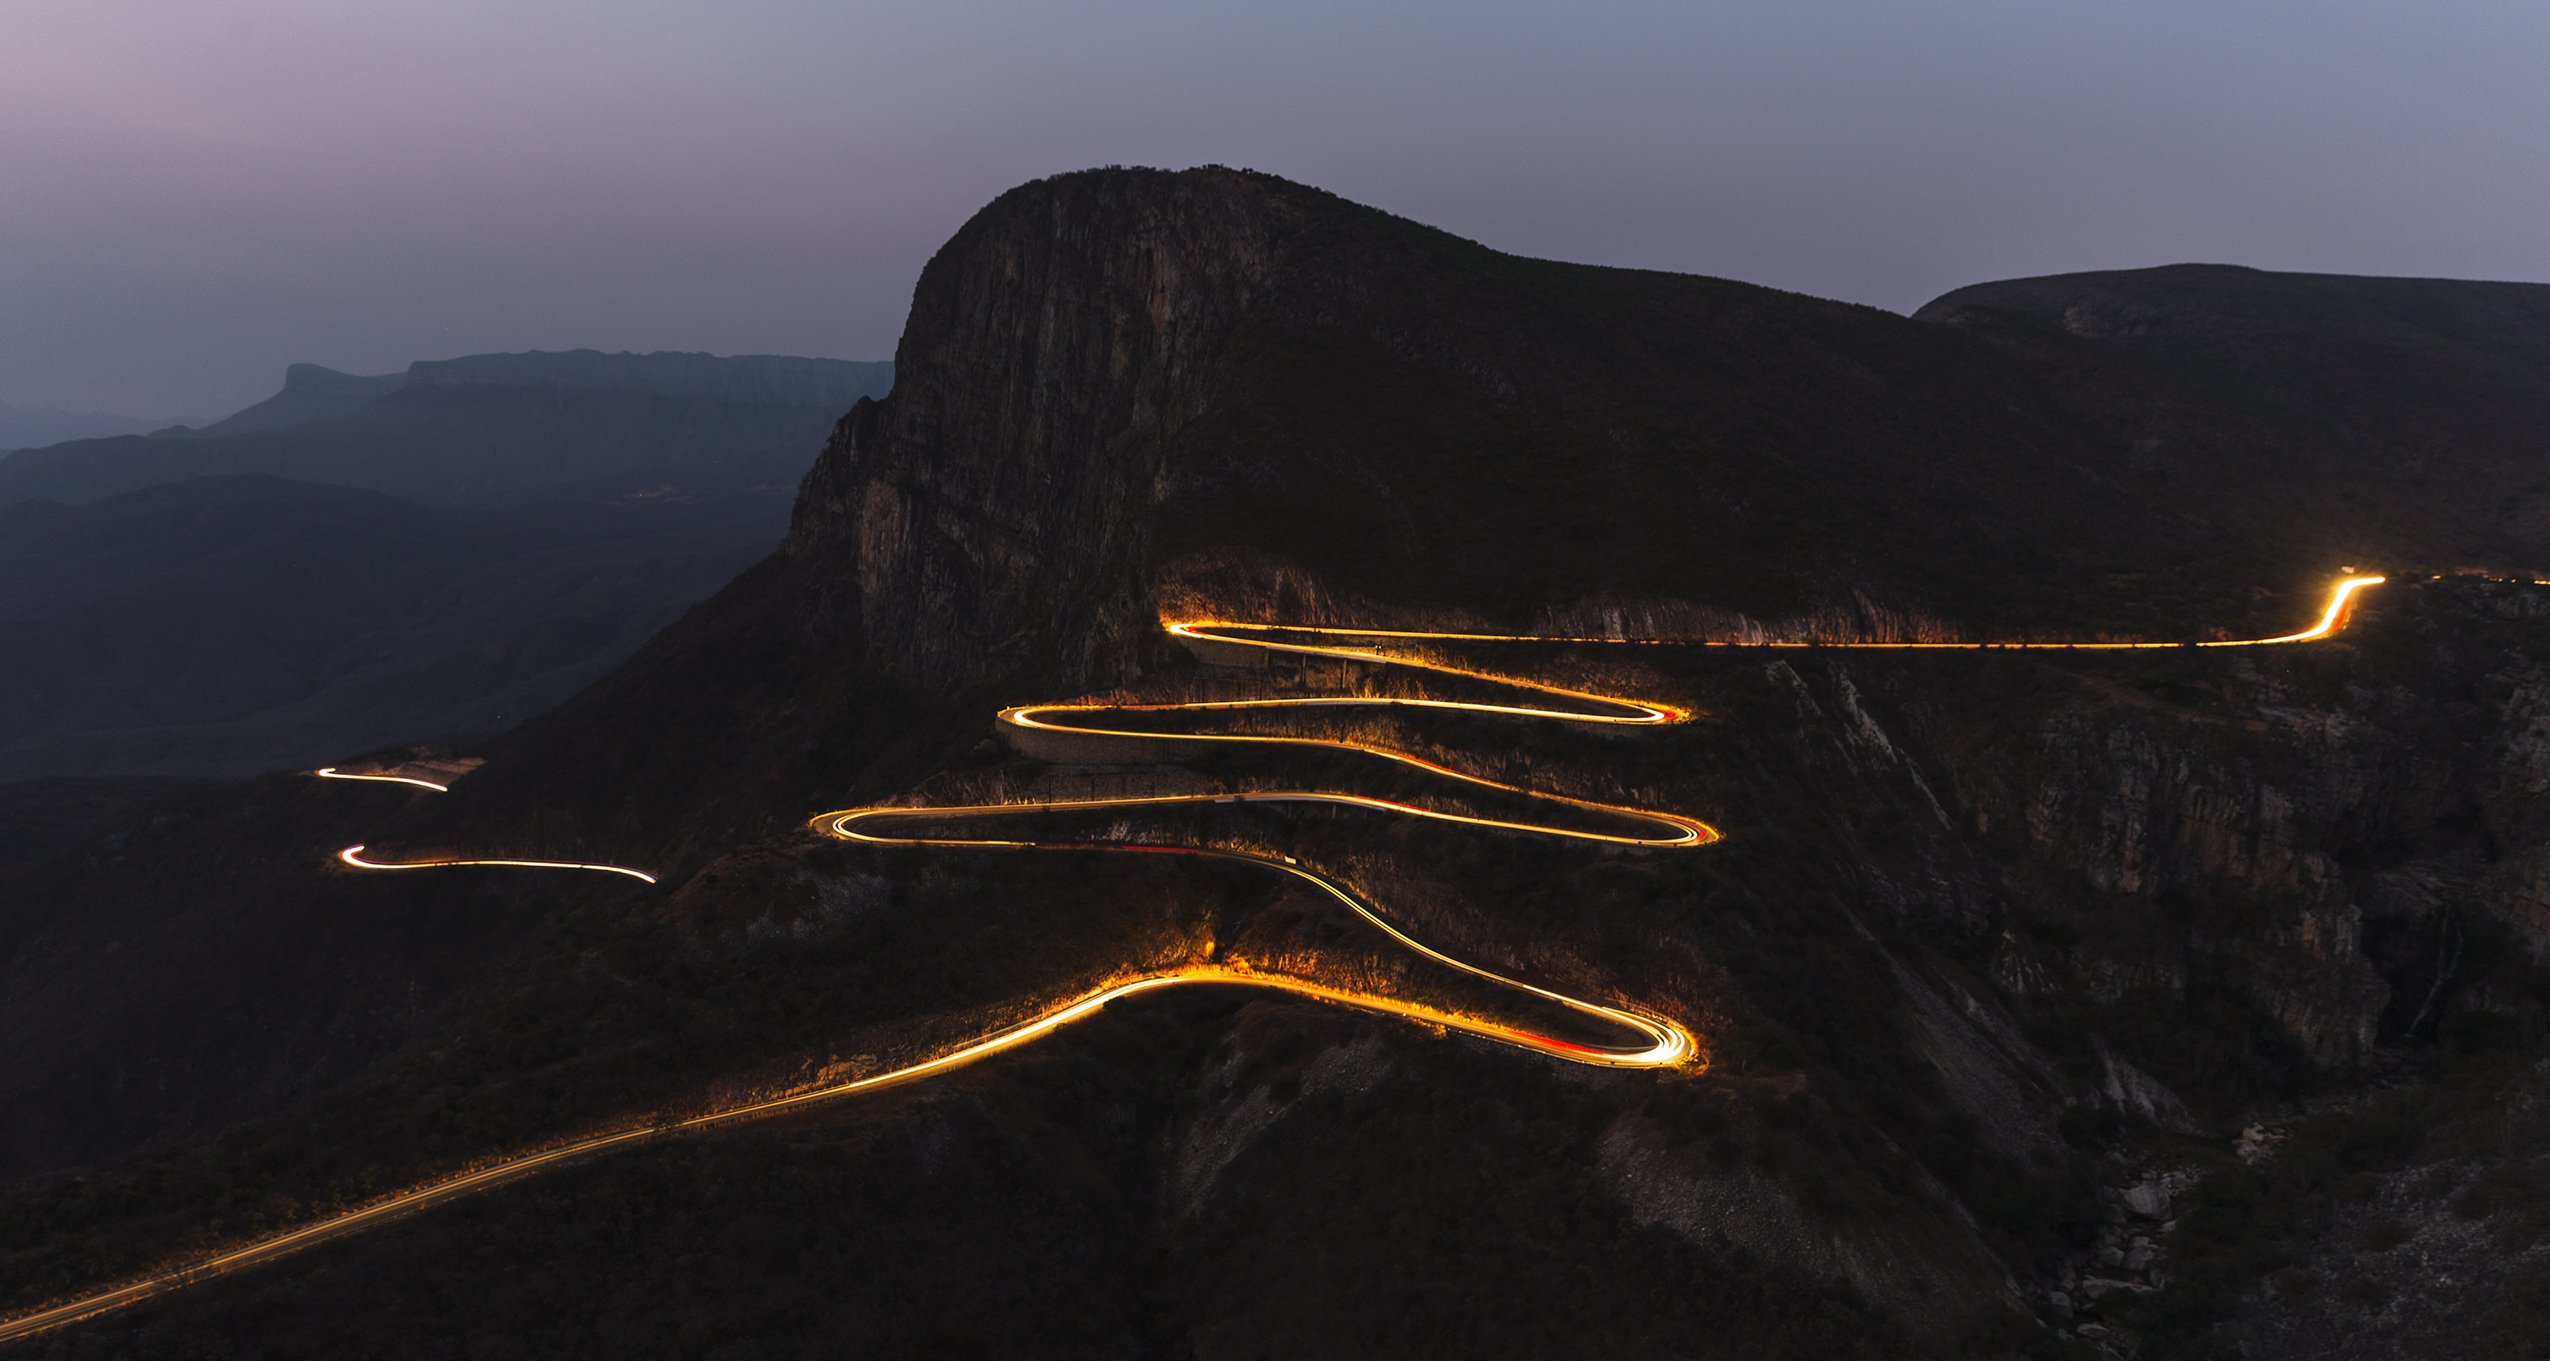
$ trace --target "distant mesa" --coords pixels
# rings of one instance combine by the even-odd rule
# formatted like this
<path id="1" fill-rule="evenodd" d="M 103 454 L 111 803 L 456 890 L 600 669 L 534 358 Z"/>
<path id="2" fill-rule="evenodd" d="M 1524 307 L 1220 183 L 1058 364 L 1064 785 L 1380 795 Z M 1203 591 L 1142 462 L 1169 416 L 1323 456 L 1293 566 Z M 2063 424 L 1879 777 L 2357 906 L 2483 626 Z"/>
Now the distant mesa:
<path id="1" fill-rule="evenodd" d="M 481 355 L 417 362 L 402 373 L 357 376 L 313 364 L 292 364 L 277 394 L 198 430 L 143 435 L 144 421 L 114 437 L 78 439 L 23 451 L 0 463 L 0 506 L 42 497 L 77 505 L 155 485 L 205 476 L 256 474 L 359 487 L 444 506 L 491 509 L 637 472 L 678 472 L 693 484 L 750 485 L 776 479 L 792 487 L 836 418 L 862 397 L 882 397 L 893 385 L 891 363 L 764 355 L 727 357 L 681 352 L 642 354 L 579 351 Z"/>
<path id="2" fill-rule="evenodd" d="M 861 397 L 881 395 L 890 385 L 891 364 L 773 355 L 722 357 L 697 352 L 610 353 L 581 349 L 561 352 L 492 353 L 414 362 L 403 372 L 375 375 L 348 374 L 313 363 L 291 364 L 280 392 L 193 433 L 215 436 L 265 430 L 345 415 L 370 401 L 405 389 L 508 388 L 576 389 L 772 406 L 845 409 Z"/>
<path id="3" fill-rule="evenodd" d="M 407 374 L 361 375 L 347 374 L 315 364 L 297 362 L 287 367 L 283 389 L 270 397 L 192 433 L 207 435 L 237 434 L 277 428 L 347 414 L 366 402 L 399 389 L 406 382 Z"/>

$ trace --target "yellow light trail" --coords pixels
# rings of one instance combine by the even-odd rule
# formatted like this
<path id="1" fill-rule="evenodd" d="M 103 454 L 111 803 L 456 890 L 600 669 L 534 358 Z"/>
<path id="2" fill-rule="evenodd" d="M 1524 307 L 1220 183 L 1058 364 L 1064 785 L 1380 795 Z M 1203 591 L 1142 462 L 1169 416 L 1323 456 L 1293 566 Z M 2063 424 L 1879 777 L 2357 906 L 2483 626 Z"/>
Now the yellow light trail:
<path id="1" fill-rule="evenodd" d="M 373 773 L 348 773 L 331 766 L 319 768 L 311 773 L 317 777 L 327 779 L 400 783 L 439 792 L 448 792 L 448 785 L 421 779 L 396 775 Z"/>
<path id="2" fill-rule="evenodd" d="M 367 847 L 360 843 L 340 850 L 335 858 L 351 868 L 369 871 L 400 871 L 437 869 L 469 866 L 589 871 L 620 875 L 651 884 L 659 882 L 656 876 L 641 870 L 608 864 L 501 858 L 442 858 L 402 862 L 366 860 L 360 855 Z M 399 783 L 439 792 L 448 792 L 448 785 L 410 777 L 373 773 L 345 773 L 332 766 L 310 772 L 318 778 Z"/>
<path id="3" fill-rule="evenodd" d="M 1298 879 L 1339 902 L 1405 949 L 1461 972 L 1551 1002 L 1637 1037 L 1634 1044 L 1607 1047 L 1579 1045 L 1511 1027 L 1446 1021 L 1443 1013 L 1379 997 L 1255 973 L 1221 981 L 1246 981 L 1439 1024 L 1571 1061 L 1615 1067 L 1670 1067 L 1698 1061 L 1697 1039 L 1673 1021 L 1564 994 L 1474 965 L 1414 939 L 1348 889 L 1286 857 L 1209 848 L 928 836 L 896 836 L 861 829 L 895 822 L 964 820 L 1092 810 L 1249 803 L 1308 803 L 1355 807 L 1450 823 L 1570 839 L 1651 848 L 1693 847 L 1718 840 L 1717 830 L 1696 819 L 1536 790 L 1458 770 L 1401 750 L 1350 740 L 1269 735 L 1165 733 L 1097 725 L 1099 715 L 1373 708 L 1440 710 L 1611 725 L 1657 725 L 1683 721 L 1689 714 L 1671 706 L 1360 649 L 1311 647 L 1250 637 L 1217 637 L 1200 630 L 1249 628 L 1171 621 L 1170 634 L 1285 653 L 1327 655 L 1476 679 L 1546 697 L 1543 704 L 1500 704 L 1420 698 L 1315 697 L 1157 703 L 1058 703 L 1017 706 L 999 712 L 998 721 L 1013 727 L 1132 742 L 1243 744 L 1352 751 L 1403 764 L 1455 782 L 1577 809 L 1652 829 L 1633 835 L 1471 815 L 1361 795 L 1321 790 L 1283 790 L 932 807 L 878 806 L 819 814 L 809 825 L 834 837 L 870 843 L 977 849 L 1119 851 L 1200 856 L 1246 862 Z"/>
<path id="4" fill-rule="evenodd" d="M 472 866 L 593 871 L 621 875 L 652 884 L 658 883 L 656 876 L 641 870 L 605 864 L 517 859 L 442 858 L 407 862 L 386 862 L 365 860 L 359 855 L 366 847 L 357 843 L 342 850 L 336 856 L 340 862 L 357 869 L 379 871 L 422 870 Z"/>
<path id="5" fill-rule="evenodd" d="M 1343 659 L 1412 664 L 1372 649 L 1280 644 L 1255 639 L 1219 636 L 1231 633 L 1270 633 L 1455 642 L 1501 642 L 1633 646 L 1678 646 L 1733 649 L 1844 650 L 2144 650 L 2273 646 L 2322 641 L 2342 627 L 2346 611 L 2357 592 L 2388 581 L 2384 575 L 2351 575 L 2336 581 L 2322 614 L 2314 625 L 2293 633 L 2255 639 L 2095 642 L 1933 642 L 1683 639 L 1444 632 L 1223 621 L 1192 621 L 1167 625 L 1172 634 L 1209 641 L 1256 646 L 1278 651 Z M 1536 687 L 1582 699 L 1598 699 L 1550 687 Z M 1446 667 L 1431 667 L 1465 675 L 1485 674 Z M 1667 721 L 1653 718 L 1630 718 L 1611 721 L 1642 722 Z M 1276 701 L 1237 701 L 1238 705 Z"/>
<path id="6" fill-rule="evenodd" d="M 1651 835 L 1625 835 L 1459 813 L 1334 791 L 1288 790 L 946 806 L 874 806 L 820 814 L 809 824 L 835 837 L 870 843 L 989 850 L 1109 850 L 1198 855 L 1243 861 L 1298 878 L 1331 896 L 1410 951 L 1476 977 L 1545 999 L 1636 1033 L 1646 1043 L 1633 1049 L 1577 1046 L 1505 1027 L 1460 1027 L 1522 1047 L 1579 1061 L 1627 1067 L 1680 1065 L 1697 1057 L 1697 1041 L 1678 1024 L 1525 983 L 1448 955 L 1407 935 L 1347 888 L 1284 857 L 1205 848 L 935 836 L 895 836 L 862 829 L 899 822 L 1006 818 L 1063 812 L 1190 805 L 1288 802 L 1342 805 L 1508 831 L 1655 848 L 1692 847 L 1720 839 L 1714 827 L 1683 815 L 1609 804 L 1531 789 L 1458 770 L 1393 748 L 1349 740 L 1270 735 L 1161 732 L 1101 725 L 1104 715 L 1336 708 L 1428 709 L 1614 725 L 1653 725 L 1680 722 L 1689 715 L 1674 706 L 1579 690 L 1361 647 L 1278 642 L 1263 634 L 1439 642 L 1669 645 L 1671 640 L 1448 632 L 1194 620 L 1163 622 L 1171 636 L 1272 652 L 1395 666 L 1485 681 L 1547 697 L 1544 704 L 1501 704 L 1405 697 L 1272 698 L 1164 703 L 1075 702 L 1022 705 L 1000 711 L 998 721 L 1026 731 L 1054 731 L 1128 742 L 1247 744 L 1353 751 L 1421 769 L 1439 777 L 1530 799 L 1543 800 L 1658 829 Z M 2296 632 L 2258 639 L 2060 644 L 1702 641 L 1700 646 L 1925 650 L 2047 649 L 2112 651 L 2295 644 L 2325 639 L 2339 629 L 2354 594 L 2387 579 L 2381 575 L 2349 575 L 2336 581 L 2317 623 Z M 1378 1010 L 1414 1014 L 1391 1000 L 1346 993 L 1337 999 Z M 1251 975 L 1247 981 L 1268 987 L 1267 975 Z"/>
<path id="7" fill-rule="evenodd" d="M 1577 998 L 1493 972 L 1433 948 L 1404 932 L 1343 886 L 1286 858 L 1223 849 L 1124 843 L 1085 843 L 884 836 L 857 830 L 857 824 L 902 819 L 940 820 L 1121 807 L 1252 801 L 1308 801 L 1350 804 L 1489 826 L 1644 845 L 1699 845 L 1698 841 L 1644 841 L 1484 819 L 1454 817 L 1408 806 L 1349 796 L 1290 793 L 1246 796 L 1207 795 L 963 806 L 865 808 L 821 815 L 813 824 L 830 835 L 866 843 L 968 848 L 1167 854 L 1229 860 L 1258 866 L 1299 879 L 1339 902 L 1405 949 L 1466 974 L 1552 1002 L 1640 1037 L 1635 1046 L 1587 1046 L 1377 995 L 1335 988 L 1284 975 L 1197 965 L 1166 976 L 1182 981 L 1211 981 L 1273 988 L 1456 1029 L 1573 1061 L 1611 1067 L 1667 1067 L 1697 1061 L 1697 1039 L 1673 1021 Z"/>
<path id="8" fill-rule="evenodd" d="M 1591 723 L 1637 725 L 1676 723 L 1689 715 L 1671 706 L 1591 693 L 1362 648 L 1280 643 L 1246 635 L 1263 633 L 1454 642 L 1674 645 L 1677 640 L 1437 632 L 1188 620 L 1165 625 L 1173 635 L 1222 644 L 1399 666 L 1489 681 L 1551 697 L 1570 708 L 1403 698 L 1264 699 L 1168 704 L 1047 703 L 1003 710 L 999 719 L 1013 726 L 1129 740 L 1259 743 L 1358 751 L 1480 787 L 1557 803 L 1661 829 L 1654 835 L 1631 836 L 1464 815 L 1350 794 L 1306 790 L 955 806 L 878 806 L 825 813 L 810 823 L 828 834 L 861 842 L 959 848 L 1174 854 L 1243 861 L 1295 877 L 1332 897 L 1408 950 L 1462 972 L 1566 1007 L 1640 1037 L 1630 1046 L 1585 1046 L 1432 1007 L 1232 965 L 1190 965 L 1111 982 L 1027 1020 L 920 1062 L 880 1073 L 678 1119 L 599 1134 L 472 1169 L 192 1264 L 0 1323 L 0 1342 L 26 1337 L 388 1220 L 498 1183 L 663 1133 L 739 1121 L 908 1082 L 977 1062 L 1094 1015 L 1113 1000 L 1172 986 L 1219 985 L 1267 989 L 1453 1030 L 1570 1061 L 1622 1068 L 1669 1067 L 1699 1062 L 1696 1038 L 1669 1019 L 1577 998 L 1489 971 L 1436 950 L 1401 931 L 1346 888 L 1285 858 L 1201 847 L 892 836 L 857 829 L 902 820 L 941 820 L 1200 803 L 1311 802 L 1345 805 L 1504 830 L 1655 848 L 1693 847 L 1715 841 L 1719 833 L 1696 819 L 1531 790 L 1452 769 L 1405 752 L 1346 740 L 1274 736 L 1158 733 L 1045 721 L 1038 716 L 1359 706 L 1451 710 Z M 2352 596 L 2386 578 L 2352 575 L 2337 582 L 2320 620 L 2302 631 L 2268 638 L 2177 643 L 1853 643 L 1692 641 L 1685 646 L 1931 650 L 2133 650 L 2297 644 L 2328 638 L 2342 626 Z M 344 864 L 367 870 L 405 870 L 474 865 L 595 870 L 656 882 L 651 874 L 618 866 L 523 860 L 364 861 L 358 844 L 338 853 Z M 348 775 L 330 768 L 313 772 L 325 778 L 390 780 L 440 790 L 443 786 L 403 777 Z"/>

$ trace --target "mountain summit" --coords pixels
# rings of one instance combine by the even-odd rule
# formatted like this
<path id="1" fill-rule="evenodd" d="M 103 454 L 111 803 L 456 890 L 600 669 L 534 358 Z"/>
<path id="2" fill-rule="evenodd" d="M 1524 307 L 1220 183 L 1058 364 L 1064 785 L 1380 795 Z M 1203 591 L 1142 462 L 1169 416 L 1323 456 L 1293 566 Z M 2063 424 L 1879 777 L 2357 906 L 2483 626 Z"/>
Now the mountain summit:
<path id="1" fill-rule="evenodd" d="M 2144 366 L 2099 364 L 2087 340 L 1942 325 L 1733 282 L 1520 259 L 1263 174 L 1100 171 L 1039 182 L 1003 195 L 958 233 L 924 270 L 898 359 L 896 394 L 857 409 L 816 467 L 788 550 L 856 588 L 881 664 L 932 682 L 1050 663 L 1067 683 L 1121 676 L 1162 592 L 1246 549 L 1345 598 L 1520 623 L 1597 602 L 1688 602 L 1770 617 L 1869 600 L 1999 630 L 2159 623 L 2153 604 L 2198 627 L 2252 622 L 2353 558 L 2425 562 L 2521 548 L 2475 490 L 2504 480 L 2502 458 L 2434 436 L 2416 450 L 2423 489 L 2393 478 L 2378 499 L 2347 485 L 2364 466 L 2306 438 L 2318 430 Z M 2475 366 L 2464 408 L 2504 425 L 2541 419 L 2524 383 L 2480 391 L 2499 365 Z M 2105 584 L 2123 575 L 2140 583 L 2133 599 Z"/>

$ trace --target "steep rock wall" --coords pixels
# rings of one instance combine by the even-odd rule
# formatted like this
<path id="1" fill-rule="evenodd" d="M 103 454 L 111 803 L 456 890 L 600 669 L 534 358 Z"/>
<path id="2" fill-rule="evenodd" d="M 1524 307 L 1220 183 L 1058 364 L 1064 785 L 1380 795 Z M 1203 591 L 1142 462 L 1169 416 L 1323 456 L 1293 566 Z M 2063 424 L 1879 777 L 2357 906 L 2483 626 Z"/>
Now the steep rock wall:
<path id="1" fill-rule="evenodd" d="M 820 567 L 826 612 L 856 611 L 873 665 L 896 680 L 924 687 L 959 687 L 1039 671 L 1065 687 L 1093 687 L 1125 678 L 1144 632 L 1153 516 L 1164 495 L 1170 443 L 1210 400 L 1214 352 L 1248 313 L 1266 276 L 1283 223 L 1274 201 L 1234 172 L 1070 177 L 1013 190 L 972 221 L 924 270 L 897 359 L 897 389 L 883 401 L 862 401 L 841 424 L 806 481 L 785 553 Z"/>

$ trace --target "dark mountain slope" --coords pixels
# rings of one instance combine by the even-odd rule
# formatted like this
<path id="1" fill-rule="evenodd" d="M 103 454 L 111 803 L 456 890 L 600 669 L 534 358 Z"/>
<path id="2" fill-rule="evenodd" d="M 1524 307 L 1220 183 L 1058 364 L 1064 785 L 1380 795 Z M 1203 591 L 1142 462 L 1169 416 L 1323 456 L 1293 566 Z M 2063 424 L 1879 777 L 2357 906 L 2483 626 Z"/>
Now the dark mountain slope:
<path id="1" fill-rule="evenodd" d="M 20 452 L 0 461 L 0 506 L 36 497 L 74 503 L 186 478 L 247 472 L 365 488 L 431 504 L 471 508 L 502 508 L 550 487 L 683 465 L 693 480 L 714 472 L 728 488 L 797 477 L 807 449 L 857 396 L 881 394 L 890 384 L 890 365 L 768 356 L 612 355 L 578 351 L 561 354 L 495 355 L 418 364 L 386 391 L 371 390 L 381 380 L 301 374 L 308 398 L 287 391 L 239 415 L 250 424 L 183 437 L 85 441 Z"/>
<path id="2" fill-rule="evenodd" d="M 76 508 L 41 501 L 0 509 L 0 780 L 45 775 L 234 775 L 311 764 L 392 741 L 459 740 L 499 730 L 557 702 L 624 657 L 685 605 L 712 592 L 767 548 L 786 502 L 779 492 L 579 499 L 515 512 L 466 512 L 416 505 L 362 490 L 226 476 L 156 487 Z"/>
<path id="3" fill-rule="evenodd" d="M 419 362 L 403 374 L 362 377 L 296 364 L 282 392 L 202 432 L 36 450 L 1 461 L 0 628 L 0 779 L 47 775 L 238 775 L 392 742 L 483 736 L 548 707 L 616 662 L 681 607 L 727 580 L 777 540 L 812 441 L 860 393 L 883 391 L 891 366 L 772 356 L 615 355 L 578 351 Z M 81 503 L 119 487 L 149 488 L 88 506 L 8 499 L 38 492 Z"/>
<path id="4" fill-rule="evenodd" d="M 2387 501 L 2445 507 L 2464 536 L 2452 545 L 2480 564 L 2496 553 L 2538 564 L 2550 534 L 2550 285 L 2272 273 L 2230 266 L 2181 265 L 1978 284 L 1950 292 L 1915 315 L 1992 335 L 2025 349 L 2064 339 L 2109 365 L 2152 376 L 2210 404 L 2252 415 L 2308 442 L 2324 465 L 2323 476 L 2344 481 L 2355 515 Z"/>

